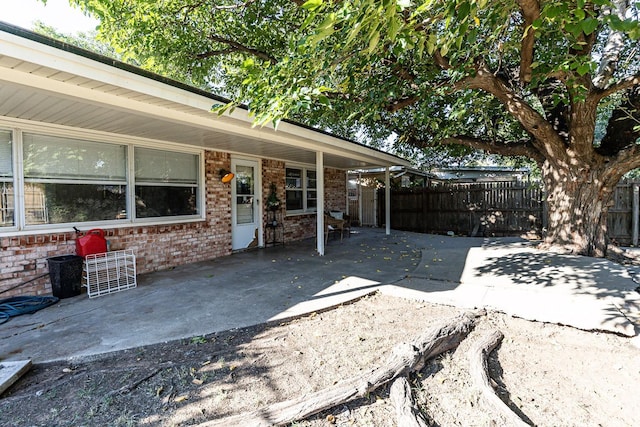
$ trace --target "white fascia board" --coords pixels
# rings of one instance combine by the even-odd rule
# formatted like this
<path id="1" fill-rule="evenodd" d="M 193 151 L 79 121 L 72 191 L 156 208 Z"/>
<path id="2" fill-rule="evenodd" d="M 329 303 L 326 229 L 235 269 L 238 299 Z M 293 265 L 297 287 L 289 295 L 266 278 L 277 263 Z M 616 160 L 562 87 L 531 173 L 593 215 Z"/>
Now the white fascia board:
<path id="1" fill-rule="evenodd" d="M 354 158 L 361 156 L 367 156 L 372 159 L 376 159 L 378 166 L 403 166 L 410 167 L 412 164 L 408 161 L 390 154 L 332 136 L 321 132 L 317 132 L 307 128 L 284 122 L 278 124 L 278 131 L 286 132 L 314 142 L 315 142 L 315 149 L 327 152 L 329 147 L 337 149 L 342 153 L 348 152 L 350 156 L 355 156 Z"/>
<path id="2" fill-rule="evenodd" d="M 0 32 L 0 54 L 15 58 L 20 60 L 103 83 L 115 86 L 197 108 L 199 107 L 199 103 L 191 103 L 194 99 L 193 94 L 158 81 L 106 64 L 69 52 L 8 33 Z M 208 99 L 209 108 L 216 102 L 212 99 Z"/>
<path id="3" fill-rule="evenodd" d="M 212 113 L 213 120 L 199 116 L 124 98 L 46 78 L 7 69 L 3 69 L 0 75 L 13 82 L 32 87 L 41 80 L 38 88 L 109 105 L 126 110 L 134 110 L 142 113 L 223 131 L 239 135 L 267 140 L 325 153 L 348 157 L 383 166 L 399 165 L 410 166 L 410 162 L 382 152 L 306 128 L 281 121 L 276 130 L 270 125 L 262 127 L 253 126 L 253 121 L 246 109 L 238 108 L 223 116 L 216 116 Z M 0 32 L 0 54 L 52 69 L 123 88 L 204 111 L 210 111 L 216 100 L 105 64 L 62 50 L 8 33 Z"/>

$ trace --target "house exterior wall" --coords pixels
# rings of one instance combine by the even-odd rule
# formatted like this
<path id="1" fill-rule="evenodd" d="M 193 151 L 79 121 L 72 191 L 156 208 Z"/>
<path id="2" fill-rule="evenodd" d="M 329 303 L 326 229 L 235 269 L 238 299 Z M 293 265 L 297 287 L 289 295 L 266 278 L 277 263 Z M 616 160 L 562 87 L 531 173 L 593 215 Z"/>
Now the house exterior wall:
<path id="1" fill-rule="evenodd" d="M 325 168 L 325 211 L 332 210 L 338 210 L 345 211 L 346 207 L 346 171 L 335 169 Z M 315 237 L 316 233 L 316 213 L 305 213 L 303 214 L 285 215 L 283 220 L 284 224 L 285 242 L 305 239 Z M 286 198 L 285 189 L 285 169 L 286 165 L 284 161 L 272 160 L 263 160 L 262 167 L 263 200 L 266 200 L 270 192 L 271 183 L 276 183 L 277 197 L 284 203 Z M 264 204 L 263 224 L 267 221 L 268 210 Z M 264 237 L 266 242 L 267 236 Z"/>
<path id="2" fill-rule="evenodd" d="M 346 210 L 346 172 L 341 170 L 331 169 L 325 169 L 325 211 L 335 210 L 345 212 Z"/>
<path id="3" fill-rule="evenodd" d="M 231 156 L 227 153 L 207 151 L 205 155 L 205 168 L 206 220 L 200 221 L 159 225 L 134 225 L 116 228 L 105 228 L 105 236 L 109 242 L 111 250 L 134 249 L 138 274 L 170 268 L 178 265 L 207 260 L 231 254 L 231 184 L 224 184 L 220 181 L 219 170 L 231 168 Z M 51 295 L 47 258 L 75 253 L 75 232 L 57 233 L 44 233 L 0 237 L 0 299 L 18 295 Z M 332 169 L 325 169 L 325 209 L 345 210 L 346 172 Z M 316 232 L 316 213 L 309 213 L 284 217 L 285 242 L 314 237 Z M 262 166 L 263 201 L 268 197 L 271 182 L 275 183 L 279 199 L 285 201 L 285 161 L 263 159 Z M 266 220 L 267 210 L 263 204 L 263 225 Z"/>

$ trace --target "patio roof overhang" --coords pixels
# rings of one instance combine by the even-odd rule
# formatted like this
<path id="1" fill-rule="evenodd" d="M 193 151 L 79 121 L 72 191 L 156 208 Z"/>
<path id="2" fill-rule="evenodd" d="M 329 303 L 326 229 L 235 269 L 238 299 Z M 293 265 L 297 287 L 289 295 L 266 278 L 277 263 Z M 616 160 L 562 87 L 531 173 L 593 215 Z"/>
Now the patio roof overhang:
<path id="1" fill-rule="evenodd" d="M 281 122 L 275 130 L 272 126 L 253 126 L 252 119 L 246 109 L 236 108 L 233 112 L 220 116 L 211 112 L 212 106 L 226 102 L 222 98 L 142 70 L 5 23 L 0 22 L 0 118 L 19 127 L 33 122 L 55 129 L 84 129 L 99 133 L 166 142 L 206 149 L 282 160 L 289 162 L 315 164 L 317 152 L 323 154 L 324 166 L 339 169 L 363 169 L 398 165 L 409 166 L 409 162 L 399 157 L 316 130 L 288 122 Z"/>

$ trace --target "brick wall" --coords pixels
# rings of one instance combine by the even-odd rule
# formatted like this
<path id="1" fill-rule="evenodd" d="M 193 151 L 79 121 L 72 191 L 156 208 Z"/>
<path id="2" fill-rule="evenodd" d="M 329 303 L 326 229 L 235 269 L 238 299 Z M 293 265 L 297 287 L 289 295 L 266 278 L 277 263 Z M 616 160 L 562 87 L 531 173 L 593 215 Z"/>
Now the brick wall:
<path id="1" fill-rule="evenodd" d="M 230 169 L 230 155 L 225 153 L 205 152 L 206 221 L 179 224 L 143 226 L 139 225 L 121 228 L 105 229 L 106 237 L 109 241 L 111 250 L 132 249 L 136 255 L 137 273 L 143 273 L 170 268 L 178 265 L 210 259 L 231 254 L 231 188 L 229 184 L 224 184 L 220 181 L 219 172 L 220 168 Z M 17 288 L 0 294 L 0 299 L 16 295 L 44 295 L 52 293 L 49 279 L 47 258 L 60 255 L 75 253 L 76 233 L 69 233 L 44 234 L 16 237 L 4 237 L 0 239 L 0 292 L 17 286 Z M 40 276 L 45 276 L 21 286 L 17 285 Z"/>
<path id="2" fill-rule="evenodd" d="M 264 205 L 264 210 L 263 223 L 266 222 L 268 213 L 266 207 L 266 200 L 271 191 L 270 187 L 272 182 L 276 184 L 276 194 L 283 204 L 283 211 L 286 198 L 285 181 L 285 162 L 274 160 L 263 160 L 262 165 L 262 186 Z M 346 210 L 346 171 L 325 168 L 325 210 Z M 315 237 L 316 233 L 316 216 L 314 212 L 311 214 L 297 214 L 284 217 L 285 241 L 292 241 Z M 264 236 L 266 242 L 267 236 Z"/>
<path id="3" fill-rule="evenodd" d="M 57 234 L 34 235 L 14 237 L 4 237 L 0 239 L 0 292 L 13 288 L 15 289 L 0 294 L 0 299 L 16 295 L 46 295 L 51 293 L 51 288 L 49 283 L 47 258 L 64 254 L 75 253 L 75 233 L 55 233 Z M 20 287 L 23 282 L 28 282 Z"/>
<path id="4" fill-rule="evenodd" d="M 219 169 L 230 169 L 231 159 L 229 153 L 205 152 L 206 220 L 190 223 L 145 226 L 141 225 L 119 228 L 105 228 L 106 237 L 109 241 L 111 250 L 133 249 L 136 256 L 138 274 L 174 267 L 178 265 L 210 259 L 231 254 L 231 184 L 222 184 L 219 175 Z M 0 238 L 0 299 L 18 295 L 46 295 L 51 293 L 47 259 L 56 256 L 75 253 L 75 232 L 44 234 Z M 346 179 L 344 171 L 325 169 L 325 209 L 345 210 Z M 262 160 L 263 201 L 268 197 L 271 182 L 275 183 L 280 201 L 285 202 L 285 162 L 273 160 Z M 314 237 L 316 230 L 316 214 L 287 216 L 285 220 L 286 242 Z M 268 210 L 264 210 L 263 224 Z"/>
<path id="5" fill-rule="evenodd" d="M 345 212 L 346 210 L 346 171 L 333 169 L 325 169 L 325 211 L 335 210 Z"/>

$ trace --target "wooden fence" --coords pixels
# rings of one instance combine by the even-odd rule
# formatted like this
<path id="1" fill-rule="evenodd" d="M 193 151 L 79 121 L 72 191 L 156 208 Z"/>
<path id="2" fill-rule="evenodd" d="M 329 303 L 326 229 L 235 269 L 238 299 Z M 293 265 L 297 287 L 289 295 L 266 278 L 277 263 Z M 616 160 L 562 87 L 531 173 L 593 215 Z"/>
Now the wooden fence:
<path id="1" fill-rule="evenodd" d="M 619 183 L 614 193 L 613 204 L 609 210 L 607 225 L 609 238 L 614 243 L 621 245 L 628 245 L 633 244 L 635 247 L 638 243 L 638 210 L 639 206 L 638 193 L 638 189 L 640 185 L 640 181 L 636 180 L 627 180 Z"/>
<path id="2" fill-rule="evenodd" d="M 426 188 L 393 190 L 391 204 L 392 208 L 391 227 L 395 229 L 440 234 L 452 232 L 458 235 L 481 236 L 499 236 L 520 235 L 526 233 L 541 235 L 546 221 L 543 190 L 538 186 L 519 182 L 487 182 L 483 183 L 446 183 Z M 640 181 L 623 181 L 615 188 L 614 203 L 609 212 L 608 223 L 610 240 L 622 245 L 637 244 L 638 223 L 637 219 L 638 189 Z M 384 224 L 384 190 L 378 193 L 378 217 Z M 636 204 L 634 216 L 634 199 Z"/>

